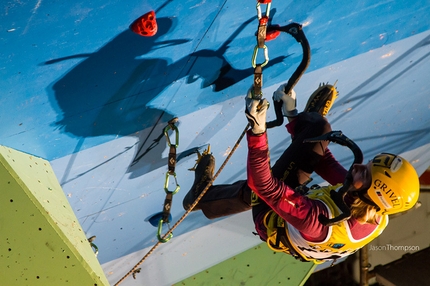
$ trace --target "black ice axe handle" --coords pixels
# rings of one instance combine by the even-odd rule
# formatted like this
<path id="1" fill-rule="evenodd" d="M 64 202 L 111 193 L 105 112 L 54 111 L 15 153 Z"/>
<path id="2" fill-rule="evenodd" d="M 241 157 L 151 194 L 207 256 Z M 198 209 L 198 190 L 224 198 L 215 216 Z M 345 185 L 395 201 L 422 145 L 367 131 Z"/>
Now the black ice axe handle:
<path id="1" fill-rule="evenodd" d="M 328 141 L 340 144 L 341 145 L 347 147 L 352 151 L 354 156 L 354 160 L 348 172 L 343 185 L 337 192 L 333 190 L 330 192 L 331 197 L 342 213 L 338 216 L 330 219 L 325 216 L 320 214 L 318 218 L 321 224 L 327 226 L 331 226 L 337 224 L 346 220 L 351 217 L 351 210 L 346 204 L 344 200 L 347 192 L 353 180 L 351 172 L 354 164 L 361 164 L 363 161 L 363 155 L 361 149 L 350 139 L 346 136 L 340 131 L 332 131 L 321 136 L 304 140 L 304 142 L 316 142 L 328 140 Z"/>
<path id="2" fill-rule="evenodd" d="M 301 61 L 299 65 L 295 71 L 289 79 L 285 87 L 284 92 L 287 94 L 292 91 L 292 90 L 306 70 L 309 65 L 311 56 L 310 47 L 309 43 L 304 33 L 301 25 L 297 23 L 291 23 L 283 27 L 277 26 L 268 26 L 267 29 L 269 31 L 276 30 L 288 33 L 295 38 L 295 40 L 301 44 L 303 52 L 303 56 Z M 284 118 L 282 112 L 282 101 L 274 101 L 274 105 L 276 117 L 276 119 L 272 121 L 267 123 L 266 127 L 270 128 L 279 126 L 283 124 Z"/>

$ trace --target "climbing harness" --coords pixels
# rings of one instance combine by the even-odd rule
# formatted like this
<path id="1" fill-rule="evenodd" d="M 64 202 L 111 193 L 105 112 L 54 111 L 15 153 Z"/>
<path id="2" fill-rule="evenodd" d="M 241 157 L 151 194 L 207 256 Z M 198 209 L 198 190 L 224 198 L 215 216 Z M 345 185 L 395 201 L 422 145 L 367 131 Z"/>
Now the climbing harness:
<path id="1" fill-rule="evenodd" d="M 252 93 L 254 99 L 262 99 L 263 75 L 263 67 L 267 65 L 269 61 L 269 51 L 265 42 L 276 38 L 281 32 L 285 32 L 291 35 L 302 45 L 303 51 L 303 58 L 300 64 L 286 85 L 285 92 L 290 92 L 305 71 L 310 62 L 310 48 L 307 40 L 302 30 L 302 26 L 296 23 L 292 23 L 283 27 L 268 25 L 271 4 L 272 0 L 257 0 L 256 9 L 259 22 L 257 33 L 257 43 L 253 50 L 252 59 L 252 65 L 254 69 L 254 76 Z M 140 272 L 139 266 L 151 255 L 160 244 L 171 239 L 173 230 L 182 222 L 195 207 L 208 190 L 224 168 L 238 147 L 243 138 L 250 127 L 248 123 L 222 164 L 211 180 L 207 184 L 200 194 L 176 223 L 162 236 L 162 223 L 169 222 L 168 215 L 170 216 L 171 198 L 179 189 L 179 184 L 174 191 L 170 191 L 165 188 L 166 194 L 166 198 L 163 210 L 163 217 L 159 220 L 158 241 L 136 265 L 117 282 L 114 286 L 118 285 L 132 274 L 134 279 L 136 274 Z M 277 118 L 274 122 L 267 122 L 267 128 L 279 126 L 283 123 L 282 106 L 282 100 L 280 105 L 275 102 L 275 110 Z M 175 159 L 171 161 L 176 163 L 176 146 L 174 153 L 172 147 L 176 145 L 179 139 L 176 139 L 176 144 L 171 144 L 168 138 L 168 143 L 171 149 L 169 155 L 169 173 L 166 174 L 166 181 L 165 186 L 168 182 L 168 177 L 173 176 L 176 181 L 176 176 L 170 171 L 174 164 L 171 165 L 170 159 Z M 258 52 L 263 49 L 264 57 L 263 63 L 257 63 Z M 166 128 L 165 133 L 170 128 L 176 132 L 176 136 L 179 136 L 176 128 L 169 124 Z M 261 5 L 267 5 L 264 16 L 261 9 Z"/>

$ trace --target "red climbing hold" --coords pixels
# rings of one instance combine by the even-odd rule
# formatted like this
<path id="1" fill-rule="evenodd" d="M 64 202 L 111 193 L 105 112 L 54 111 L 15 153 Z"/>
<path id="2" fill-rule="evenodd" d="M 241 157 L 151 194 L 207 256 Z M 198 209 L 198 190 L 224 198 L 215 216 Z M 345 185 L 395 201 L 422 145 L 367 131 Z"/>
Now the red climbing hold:
<path id="1" fill-rule="evenodd" d="M 132 23 L 130 27 L 132 31 L 142 36 L 150 37 L 155 35 L 157 32 L 158 28 L 156 20 L 155 12 L 154 11 L 150 11 L 137 19 Z"/>
<path id="2" fill-rule="evenodd" d="M 266 39 L 264 40 L 268 41 L 272 40 L 278 37 L 280 33 L 280 31 L 278 30 L 268 30 L 266 33 Z"/>

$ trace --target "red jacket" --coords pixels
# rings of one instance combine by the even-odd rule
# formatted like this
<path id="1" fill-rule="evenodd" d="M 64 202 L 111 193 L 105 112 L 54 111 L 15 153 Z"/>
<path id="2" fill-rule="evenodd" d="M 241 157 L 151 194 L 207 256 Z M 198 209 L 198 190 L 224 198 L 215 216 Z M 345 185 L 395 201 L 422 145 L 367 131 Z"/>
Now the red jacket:
<path id="1" fill-rule="evenodd" d="M 281 181 L 273 177 L 270 169 L 269 152 L 267 138 L 267 134 L 254 135 L 251 130 L 247 132 L 248 148 L 247 175 L 247 181 L 250 188 L 280 216 L 300 231 L 303 237 L 309 241 L 314 242 L 322 241 L 327 235 L 328 229 L 318 221 L 319 214 L 323 214 L 328 217 L 328 211 L 325 205 L 321 202 L 296 193 L 288 186 Z M 327 148 L 325 156 L 320 161 L 315 172 L 332 185 L 342 183 L 347 172 L 335 159 Z M 368 224 L 361 224 L 356 220 L 351 218 L 348 222 L 354 238 L 358 239 L 363 237 L 375 229 L 376 225 Z M 263 223 L 264 213 L 259 215 L 255 221 L 257 231 L 263 240 L 267 239 L 266 229 Z"/>

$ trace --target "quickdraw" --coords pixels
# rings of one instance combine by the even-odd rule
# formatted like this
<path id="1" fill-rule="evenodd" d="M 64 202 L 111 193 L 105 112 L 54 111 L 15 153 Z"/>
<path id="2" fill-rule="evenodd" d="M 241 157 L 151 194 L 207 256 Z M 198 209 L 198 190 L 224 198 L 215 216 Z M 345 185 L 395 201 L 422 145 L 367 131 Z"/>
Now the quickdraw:
<path id="1" fill-rule="evenodd" d="M 253 97 L 257 99 L 262 99 L 262 93 L 263 77 L 262 68 L 268 64 L 269 60 L 269 52 L 268 48 L 265 43 L 266 39 L 267 25 L 269 21 L 270 10 L 271 4 L 271 0 L 258 0 L 256 5 L 257 15 L 259 22 L 257 33 L 257 44 L 254 48 L 252 59 L 252 66 L 254 69 L 254 80 Z M 264 53 L 264 62 L 257 64 L 258 53 L 261 48 Z M 262 13 L 261 4 L 266 4 L 266 11 L 264 15 Z"/>
<path id="2" fill-rule="evenodd" d="M 158 230 L 157 237 L 160 242 L 164 243 L 170 240 L 174 236 L 171 232 L 165 237 L 162 236 L 162 228 L 165 223 L 169 225 L 170 221 L 170 214 L 172 203 L 174 193 L 175 194 L 181 189 L 177 181 L 175 170 L 177 160 L 176 159 L 176 150 L 179 145 L 179 131 L 175 124 L 178 120 L 178 118 L 173 118 L 164 129 L 164 134 L 166 138 L 167 144 L 170 148 L 169 152 L 168 161 L 168 171 L 165 178 L 164 189 L 166 193 L 166 197 L 164 202 L 162 216 L 159 221 L 158 226 Z M 169 179 L 172 175 L 175 181 L 175 189 L 172 191 L 169 190 Z M 169 130 L 172 130 L 175 134 L 175 142 L 176 143 L 172 144 L 169 136 Z"/>

